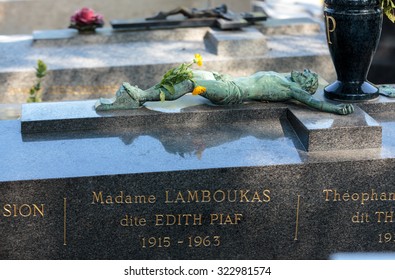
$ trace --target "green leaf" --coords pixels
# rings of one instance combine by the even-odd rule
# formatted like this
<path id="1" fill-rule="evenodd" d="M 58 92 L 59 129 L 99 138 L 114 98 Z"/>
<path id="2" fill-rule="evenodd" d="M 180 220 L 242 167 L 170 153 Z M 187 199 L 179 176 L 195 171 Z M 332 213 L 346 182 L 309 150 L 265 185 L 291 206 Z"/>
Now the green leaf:
<path id="1" fill-rule="evenodd" d="M 39 91 L 41 89 L 41 85 L 42 84 L 38 83 L 34 86 L 35 91 Z"/>
<path id="2" fill-rule="evenodd" d="M 160 91 L 160 101 L 163 102 L 166 100 L 166 97 L 164 92 L 162 91 Z"/>
<path id="3" fill-rule="evenodd" d="M 175 90 L 173 86 L 172 85 L 164 84 L 163 87 L 168 91 L 169 91 L 170 94 L 175 94 Z"/>
<path id="4" fill-rule="evenodd" d="M 392 23 L 395 23 L 395 16 L 393 12 L 393 8 L 389 7 L 387 8 L 385 8 L 384 11 L 385 14 Z"/>
<path id="5" fill-rule="evenodd" d="M 42 78 L 46 75 L 47 67 L 45 63 L 41 60 L 38 60 L 37 64 L 36 73 L 36 77 L 38 78 Z"/>
<path id="6" fill-rule="evenodd" d="M 167 90 L 170 94 L 175 94 L 175 90 L 174 85 L 178 84 L 186 80 L 192 80 L 193 76 L 193 72 L 189 68 L 194 64 L 192 63 L 183 63 L 177 67 L 171 69 L 166 72 L 163 77 L 160 83 L 154 88 L 158 89 L 163 88 Z"/>
<path id="7" fill-rule="evenodd" d="M 171 75 L 172 75 L 174 71 L 174 67 L 173 69 L 171 69 L 165 73 L 164 77 L 162 78 L 165 79 Z"/>
<path id="8" fill-rule="evenodd" d="M 384 14 L 388 17 L 388 19 L 394 23 L 395 23 L 395 16 L 394 12 L 395 6 L 394 2 L 391 0 L 381 0 L 381 4 L 383 9 Z"/>
<path id="9" fill-rule="evenodd" d="M 47 73 L 47 66 L 42 60 L 38 60 L 37 63 L 37 67 L 35 68 L 36 72 L 36 77 L 37 79 L 36 84 L 31 87 L 29 91 L 29 97 L 27 100 L 27 102 L 41 102 L 40 92 L 41 90 L 41 84 L 42 78 L 44 78 Z"/>

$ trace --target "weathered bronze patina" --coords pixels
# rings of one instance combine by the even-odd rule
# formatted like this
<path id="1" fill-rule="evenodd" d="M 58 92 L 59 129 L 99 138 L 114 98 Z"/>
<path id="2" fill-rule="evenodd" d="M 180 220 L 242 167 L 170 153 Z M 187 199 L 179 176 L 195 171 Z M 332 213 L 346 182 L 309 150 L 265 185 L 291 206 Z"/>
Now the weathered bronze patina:
<path id="1" fill-rule="evenodd" d="M 172 93 L 159 85 L 144 90 L 124 82 L 117 92 L 115 97 L 110 99 L 101 98 L 96 105 L 96 110 L 100 111 L 122 109 L 133 109 L 138 108 L 148 101 L 164 101 L 175 100 L 188 93 L 192 92 L 198 86 L 205 88 L 199 94 L 217 105 L 229 105 L 240 104 L 246 101 L 252 100 L 259 101 L 284 101 L 292 99 L 302 102 L 308 106 L 321 111 L 344 115 L 352 113 L 355 110 L 351 104 L 335 104 L 316 99 L 312 96 L 316 91 L 318 87 L 318 75 L 306 69 L 302 72 L 297 71 L 293 71 L 288 75 L 283 75 L 279 73 L 270 71 L 261 71 L 247 77 L 242 77 L 234 78 L 230 76 L 208 71 L 193 71 L 193 79 L 187 79 L 175 85 Z"/>

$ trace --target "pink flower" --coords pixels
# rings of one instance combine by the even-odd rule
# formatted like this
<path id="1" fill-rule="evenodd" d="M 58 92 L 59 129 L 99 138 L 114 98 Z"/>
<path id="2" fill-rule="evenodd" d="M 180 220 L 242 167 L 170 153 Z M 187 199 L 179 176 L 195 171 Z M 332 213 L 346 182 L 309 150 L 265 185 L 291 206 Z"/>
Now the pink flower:
<path id="1" fill-rule="evenodd" d="M 93 10 L 89 8 L 85 7 L 80 10 L 77 11 L 70 17 L 71 25 L 80 26 L 92 25 L 103 26 L 104 22 L 103 17 L 101 14 L 95 14 L 94 10 Z"/>

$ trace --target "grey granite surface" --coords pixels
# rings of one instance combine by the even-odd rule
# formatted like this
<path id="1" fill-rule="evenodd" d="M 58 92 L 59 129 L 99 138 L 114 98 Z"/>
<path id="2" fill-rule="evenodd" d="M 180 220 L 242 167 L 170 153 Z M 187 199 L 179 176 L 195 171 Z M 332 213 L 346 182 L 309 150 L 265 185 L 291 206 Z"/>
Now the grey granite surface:
<path id="1" fill-rule="evenodd" d="M 307 18 L 290 18 L 284 19 L 270 18 L 267 20 L 256 25 L 256 28 L 260 30 L 263 34 L 268 35 L 291 35 L 304 34 L 306 35 L 319 33 L 321 30 L 320 23 L 316 21 L 311 18 L 305 17 Z"/>
<path id="2" fill-rule="evenodd" d="M 355 113 L 345 116 L 331 115 L 300 109 L 302 108 L 293 108 L 288 111 L 288 118 L 294 127 L 296 132 L 307 151 L 317 151 L 361 149 L 368 148 L 380 148 L 382 141 L 382 134 L 380 125 L 373 118 L 356 106 L 355 107 Z"/>
<path id="3" fill-rule="evenodd" d="M 0 241 L 0 259 L 208 259 L 324 259 L 337 252 L 391 252 L 393 244 L 379 242 L 379 234 L 391 230 L 392 226 L 381 217 L 380 224 L 374 212 L 389 211 L 392 201 L 372 200 L 361 202 L 362 194 L 393 192 L 391 184 L 395 179 L 392 170 L 395 165 L 394 160 L 379 160 L 375 161 L 333 162 L 301 165 L 268 166 L 248 168 L 228 168 L 156 173 L 87 177 L 6 183 L 0 183 L 0 191 L 6 203 L 35 203 L 39 206 L 44 203 L 45 217 L 2 219 L 0 223 L 4 236 Z M 230 191 L 232 198 L 236 189 L 237 202 L 209 202 L 171 203 L 179 192 L 185 195 L 190 191 L 200 193 L 201 189 L 209 191 L 211 198 L 216 191 Z M 104 197 L 124 195 L 155 195 L 155 203 L 119 204 L 95 203 L 94 196 L 101 192 Z M 155 215 L 173 215 L 190 214 L 201 215 L 201 225 L 185 224 L 185 219 L 181 220 L 180 225 L 166 225 L 166 217 L 158 222 Z M 235 214 L 241 214 L 239 223 L 222 225 L 217 221 L 210 225 L 211 214 L 230 214 L 233 223 Z M 169 247 L 146 246 L 149 237 L 162 238 L 168 236 L 171 242 Z M 201 247 L 188 244 L 190 236 L 209 236 L 210 245 Z M 124 226 L 120 222 L 131 217 L 143 218 L 147 221 L 145 226 L 132 225 Z M 341 195 L 358 195 L 359 200 L 333 201 L 335 189 Z M 357 213 L 361 222 L 360 214 L 369 213 L 369 222 L 352 223 L 352 219 Z M 250 202 L 256 191 L 266 202 Z M 213 236 L 220 236 L 220 245 L 215 248 Z M 248 196 L 240 203 L 240 191 Z M 66 207 L 66 235 L 64 235 L 64 217 Z M 265 190 L 270 199 L 262 196 Z M 145 237 L 146 248 L 142 243 Z"/>
<path id="4" fill-rule="evenodd" d="M 133 110 L 119 110 L 104 112 L 96 112 L 94 106 L 97 100 L 27 104 L 22 105 L 21 130 L 23 134 L 47 132 L 60 132 L 85 130 L 99 130 L 103 128 L 129 128 L 145 127 L 155 115 L 155 120 L 162 125 L 169 125 L 177 123 L 191 123 L 195 124 L 210 123 L 222 123 L 244 121 L 258 121 L 267 118 L 277 118 L 282 115 L 286 116 L 306 151 L 311 152 L 337 150 L 368 149 L 380 148 L 382 141 L 382 128 L 373 118 L 355 103 L 355 113 L 345 116 L 316 111 L 296 102 L 280 103 L 267 103 L 251 102 L 237 106 L 216 106 L 202 97 L 189 94 L 175 101 L 161 102 L 149 102 L 139 109 Z M 361 103 L 365 109 L 373 113 L 378 104 L 392 102 L 391 98 L 384 97 L 373 101 Z M 320 80 L 320 87 L 314 97 L 320 100 L 324 100 L 322 89 L 326 81 Z"/>
<path id="5" fill-rule="evenodd" d="M 179 131 L 168 125 L 154 127 L 149 130 L 144 128 L 128 129 L 117 129 L 101 131 L 41 134 L 32 134 L 21 137 L 19 133 L 20 125 L 17 121 L 3 121 L 1 141 L 5 144 L 1 150 L 3 163 L 7 163 L 7 167 L 3 166 L 0 175 L 0 181 L 8 181 L 34 179 L 74 177 L 110 174 L 122 174 L 218 168 L 238 166 L 253 166 L 265 164 L 301 163 L 298 151 L 293 147 L 292 138 L 284 134 L 281 123 L 275 120 L 269 120 L 263 125 L 258 121 L 246 123 L 199 125 L 186 125 Z M 11 150 L 5 140 L 13 142 Z M 37 147 L 45 148 L 45 152 Z M 278 151 L 282 151 L 279 157 Z"/>
<path id="6" fill-rule="evenodd" d="M 95 111 L 94 106 L 97 100 L 27 104 L 22 104 L 21 130 L 23 134 L 45 132 L 87 130 L 95 130 L 114 127 L 119 128 L 132 127 L 141 127 L 151 123 L 154 118 L 157 123 L 162 125 L 166 125 L 178 123 L 224 123 L 222 122 L 262 119 L 266 117 L 277 117 L 281 115 L 286 107 L 280 103 L 260 106 L 259 102 L 246 105 L 227 107 L 216 106 L 210 103 L 205 98 L 198 96 L 187 95 L 174 102 L 170 101 L 169 103 L 181 104 L 186 101 L 189 106 L 180 109 L 171 104 L 156 102 L 150 102 L 141 108 L 134 110 L 125 110 L 98 112 Z"/>
<path id="7" fill-rule="evenodd" d="M 394 147 L 391 158 L 366 159 L 365 149 L 359 152 L 357 157 L 340 160 L 342 152 L 332 160 L 305 161 L 300 150 L 294 148 L 292 138 L 285 137 L 284 125 L 268 120 L 264 123 L 247 124 L 254 130 L 246 134 L 245 123 L 233 124 L 221 131 L 217 128 L 200 130 L 193 134 L 190 127 L 183 129 L 182 142 L 174 143 L 175 135 L 166 128 L 161 134 L 171 136 L 168 141 L 141 133 L 137 138 L 120 139 L 118 135 L 57 135 L 52 140 L 48 134 L 41 139 L 21 143 L 16 120 L 1 122 L 2 135 L 13 141 L 13 157 L 4 159 L 11 170 L 12 181 L 0 182 L 0 193 L 3 198 L 2 203 L 45 205 L 45 217 L 1 219 L 0 224 L 4 237 L 0 241 L 0 259 L 324 259 L 337 252 L 392 252 L 392 244 L 379 243 L 379 234 L 392 230 L 391 223 L 378 222 L 377 212 L 390 211 L 393 201 L 370 200 L 371 193 L 393 193 Z M 210 192 L 210 198 L 218 190 L 217 199 L 221 199 L 222 191 L 238 194 L 236 201 L 196 203 L 173 203 L 179 191 L 187 198 L 188 191 L 199 193 L 204 190 Z M 103 197 L 125 195 L 155 195 L 155 203 L 119 204 L 94 203 L 95 198 L 101 191 Z M 185 225 L 185 220 L 181 220 L 180 225 L 164 225 L 156 220 L 157 215 L 173 215 L 191 214 L 202 215 L 201 226 Z M 214 236 L 220 236 L 221 246 L 188 247 L 189 236 L 209 236 L 211 243 Z M 170 237 L 172 246 L 165 248 L 142 248 L 142 238 Z M 209 223 L 212 214 L 231 215 L 233 223 L 235 214 L 241 215 L 241 222 L 236 224 Z M 120 225 L 125 217 L 146 218 L 146 226 Z M 358 213 L 369 213 L 369 222 L 352 223 L 352 219 Z M 228 132 L 229 140 L 218 145 L 213 138 Z M 255 192 L 267 202 L 250 202 Z M 17 176 L 12 172 L 17 166 L 18 161 L 24 171 Z M 334 190 L 346 199 L 334 200 Z M 256 132 L 265 134 L 265 139 L 255 137 Z M 240 202 L 240 190 L 248 197 Z M 34 179 L 39 174 L 53 179 Z M 370 195 L 362 204 L 362 194 Z M 358 194 L 358 200 L 349 199 L 354 194 Z M 9 214 L 2 207 L 1 214 Z M 15 156 L 24 152 L 25 157 Z M 270 198 L 263 196 L 264 190 Z M 64 220 L 65 208 L 68 215 Z"/>
<path id="8" fill-rule="evenodd" d="M 162 108 L 157 104 L 150 104 L 139 113 L 152 116 L 145 124 L 134 125 L 126 122 L 111 127 L 100 125 L 89 130 L 57 132 L 21 133 L 21 120 L 0 121 L 0 215 L 0 228 L 3 236 L 0 240 L 0 259 L 325 259 L 337 252 L 391 252 L 394 245 L 383 241 L 383 235 L 393 229 L 390 217 L 394 190 L 395 146 L 393 140 L 395 129 L 395 114 L 391 111 L 372 115 L 367 121 L 382 128 L 382 144 L 380 148 L 306 152 L 285 113 L 288 107 L 294 110 L 296 104 L 270 103 L 252 103 L 243 107 L 223 109 L 203 104 L 177 110 L 173 106 Z M 31 108 L 40 109 L 30 118 L 44 121 L 46 114 L 54 120 L 62 118 L 62 112 L 42 111 L 47 104 L 32 104 Z M 82 112 L 90 100 L 78 108 L 74 121 L 81 122 Z M 165 123 L 158 115 L 177 115 L 172 123 Z M 168 247 L 159 246 L 159 237 L 171 241 Z M 133 203 L 124 203 L 127 195 L 139 198 Z M 333 114 L 318 114 L 322 119 L 335 118 Z M 191 219 L 186 223 L 185 214 L 195 218 L 195 226 Z M 319 122 L 305 124 L 312 130 Z M 69 104 L 64 104 L 64 110 L 70 112 Z M 61 103 L 52 105 L 61 111 Z M 153 202 L 142 202 L 150 196 Z M 203 246 L 199 238 L 207 239 Z M 91 119 L 99 118 L 91 112 Z"/>
<path id="9" fill-rule="evenodd" d="M 62 47 L 70 45 L 103 44 L 114 44 L 136 42 L 140 41 L 144 42 L 153 41 L 197 41 L 202 40 L 206 32 L 211 29 L 208 27 L 201 27 L 197 28 L 168 29 L 160 30 L 139 30 L 129 31 L 115 30 L 111 28 L 98 28 L 94 34 L 78 34 L 78 31 L 74 29 L 46 30 L 40 30 L 34 31 L 32 35 L 33 43 L 33 47 Z"/>
<path id="10" fill-rule="evenodd" d="M 255 166 L 277 164 L 293 164 L 298 163 L 372 158 L 373 153 L 375 159 L 392 157 L 394 153 L 391 145 L 387 147 L 381 146 L 381 128 L 380 121 L 357 109 L 357 114 L 344 117 L 326 113 L 320 113 L 300 105 L 279 103 L 254 103 L 232 107 L 213 106 L 206 103 L 205 99 L 199 97 L 191 106 L 179 110 L 162 107 L 159 102 L 137 110 L 97 113 L 93 110 L 94 100 L 81 102 L 24 104 L 21 121 L 4 121 L 1 135 L 3 160 L 16 165 L 0 169 L 0 181 L 27 180 L 32 173 L 36 179 L 128 173 L 160 172 L 174 170 L 217 168 L 233 166 Z M 317 152 L 311 154 L 305 152 L 306 148 L 301 131 L 308 134 L 314 141 L 312 150 Z M 295 125 L 294 119 L 290 118 L 290 112 L 305 124 L 305 132 Z M 359 131 L 354 139 L 350 135 L 350 126 Z M 46 167 L 47 162 L 58 162 L 59 168 L 54 164 Z M 387 143 L 384 138 L 390 136 L 383 131 L 383 143 Z M 70 164 L 64 169 L 59 167 L 66 163 Z M 279 151 L 284 151 L 284 155 L 276 156 Z M 40 151 L 40 143 L 47 152 Z M 355 142 L 361 143 L 358 151 Z M 9 150 L 10 145 L 18 148 Z M 23 166 L 30 166 L 25 171 Z M 239 155 L 245 152 L 245 156 Z"/>
<path id="11" fill-rule="evenodd" d="M 48 66 L 49 71 L 43 82 L 43 99 L 47 101 L 76 100 L 90 99 L 113 95 L 122 82 L 126 81 L 144 88 L 149 87 L 156 83 L 169 68 L 177 66 L 181 63 L 191 61 L 195 53 L 199 53 L 203 56 L 204 62 L 203 69 L 226 73 L 235 76 L 245 76 L 261 70 L 272 70 L 280 72 L 289 72 L 295 69 L 309 68 L 317 72 L 329 82 L 335 79 L 334 69 L 326 45 L 324 34 L 296 35 L 274 35 L 266 38 L 267 50 L 264 54 L 249 56 L 245 56 L 245 51 L 238 54 L 216 55 L 207 50 L 204 44 L 203 37 L 206 29 L 200 29 L 193 32 L 199 32 L 199 36 L 190 32 L 176 31 L 172 32 L 161 30 L 156 36 L 149 33 L 136 33 L 136 38 L 147 37 L 152 39 L 133 41 L 134 35 L 121 34 L 113 36 L 103 36 L 83 37 L 83 39 L 74 38 L 83 44 L 65 43 L 54 43 L 37 45 L 30 36 L 6 36 L 0 38 L 0 51 L 3 55 L 0 64 L 0 89 L 3 93 L 0 97 L 0 103 L 25 103 L 29 90 L 35 81 L 34 69 L 38 59 L 43 60 Z M 100 38 L 117 38 L 127 38 L 127 42 L 104 43 Z M 247 48 L 251 54 L 257 51 L 251 48 Z M 174 39 L 184 35 L 182 40 Z M 94 43 L 96 37 L 100 40 Z M 263 50 L 260 44 L 258 49 Z"/>
<path id="12" fill-rule="evenodd" d="M 21 116 L 21 105 L 19 104 L 0 104 L 0 120 L 17 119 Z"/>
<path id="13" fill-rule="evenodd" d="M 244 28 L 240 30 L 229 32 L 230 31 L 213 30 L 209 30 L 206 34 L 204 38 L 204 42 L 207 50 L 212 52 L 215 54 L 225 56 L 240 56 L 244 57 L 253 56 L 259 56 L 264 55 L 267 51 L 267 46 L 266 37 L 260 32 L 256 28 L 251 27 L 247 28 Z"/>

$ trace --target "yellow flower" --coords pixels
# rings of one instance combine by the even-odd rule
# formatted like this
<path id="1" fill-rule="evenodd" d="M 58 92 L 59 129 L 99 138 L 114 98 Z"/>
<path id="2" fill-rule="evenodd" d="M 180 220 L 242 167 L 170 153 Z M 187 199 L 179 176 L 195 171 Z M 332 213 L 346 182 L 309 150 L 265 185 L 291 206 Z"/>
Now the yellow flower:
<path id="1" fill-rule="evenodd" d="M 195 53 L 195 57 L 194 61 L 198 66 L 202 66 L 203 64 L 203 59 L 201 55 L 197 53 L 196 55 Z"/>
<path id="2" fill-rule="evenodd" d="M 196 86 L 193 91 L 192 94 L 195 95 L 199 95 L 205 92 L 206 92 L 206 88 L 202 86 Z"/>

